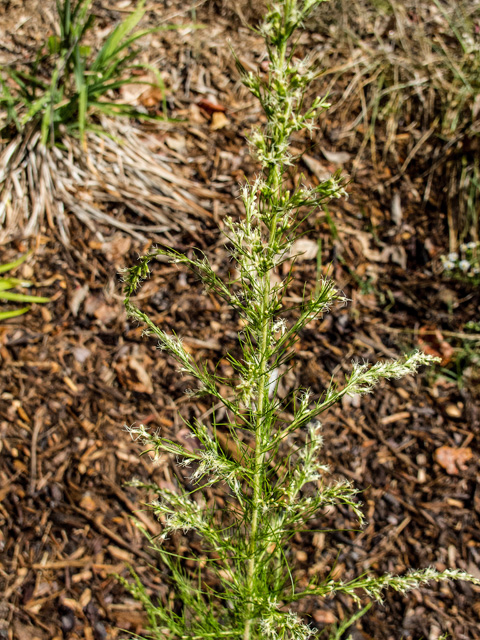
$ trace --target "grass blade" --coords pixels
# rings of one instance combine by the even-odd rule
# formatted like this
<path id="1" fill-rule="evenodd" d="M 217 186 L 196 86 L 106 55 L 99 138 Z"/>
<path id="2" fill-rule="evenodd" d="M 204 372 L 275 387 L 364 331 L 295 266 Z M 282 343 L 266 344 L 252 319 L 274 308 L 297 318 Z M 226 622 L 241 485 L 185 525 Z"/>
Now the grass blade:
<path id="1" fill-rule="evenodd" d="M 91 70 L 94 71 L 101 72 L 108 63 L 116 54 L 119 46 L 125 36 L 136 27 L 142 18 L 145 12 L 144 7 L 145 0 L 141 0 L 136 8 L 122 23 L 117 26 L 107 39 L 92 65 Z"/>
<path id="2" fill-rule="evenodd" d="M 33 303 L 46 303 L 50 301 L 50 299 L 45 297 L 15 293 L 7 291 L 1 292 L 0 290 L 0 299 L 10 301 L 22 302 Z"/>
<path id="3" fill-rule="evenodd" d="M 31 309 L 27 306 L 20 309 L 0 312 L 0 321 L 15 317 L 22 315 L 26 313 Z"/>
<path id="4" fill-rule="evenodd" d="M 4 273 L 15 269 L 19 266 L 24 263 L 31 253 L 31 251 L 23 256 L 12 262 L 6 264 L 0 265 L 0 273 Z"/>

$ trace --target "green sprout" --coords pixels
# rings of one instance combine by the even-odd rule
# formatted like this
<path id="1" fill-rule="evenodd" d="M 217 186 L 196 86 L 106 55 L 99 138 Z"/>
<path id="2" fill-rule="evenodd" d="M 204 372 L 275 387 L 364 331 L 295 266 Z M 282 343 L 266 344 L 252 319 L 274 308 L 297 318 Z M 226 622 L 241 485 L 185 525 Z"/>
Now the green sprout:
<path id="1" fill-rule="evenodd" d="M 34 282 L 9 276 L 0 278 L 0 300 L 8 302 L 23 303 L 38 303 L 40 304 L 50 302 L 49 298 L 19 293 L 11 290 L 20 287 L 30 287 Z M 0 311 L 0 321 L 19 316 L 29 311 L 30 306 L 25 306 L 20 308 L 3 311 Z M 27 254 L 10 263 L 0 265 L 0 274 L 6 273 L 15 269 L 25 262 L 29 254 Z"/>

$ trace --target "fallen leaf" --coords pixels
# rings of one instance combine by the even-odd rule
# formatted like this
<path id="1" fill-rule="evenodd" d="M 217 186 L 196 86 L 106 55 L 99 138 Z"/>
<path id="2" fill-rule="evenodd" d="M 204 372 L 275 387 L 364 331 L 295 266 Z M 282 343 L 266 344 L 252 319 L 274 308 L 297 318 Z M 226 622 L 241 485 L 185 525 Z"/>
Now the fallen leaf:
<path id="1" fill-rule="evenodd" d="M 141 94 L 140 99 L 141 104 L 146 108 L 150 109 L 159 105 L 163 98 L 163 92 L 161 88 L 157 86 L 150 86 L 145 92 Z"/>
<path id="2" fill-rule="evenodd" d="M 459 470 L 464 470 L 466 467 L 465 463 L 472 458 L 473 454 L 470 447 L 458 448 L 451 447 L 444 445 L 436 450 L 434 453 L 434 459 L 440 466 L 446 470 L 449 475 L 458 475 Z"/>
<path id="3" fill-rule="evenodd" d="M 97 504 L 96 502 L 93 498 L 90 492 L 87 491 L 83 496 L 80 502 L 80 507 L 89 512 L 93 512 L 97 510 Z"/>
<path id="4" fill-rule="evenodd" d="M 225 127 L 229 124 L 229 121 L 225 114 L 221 112 L 214 112 L 212 115 L 212 121 L 211 119 L 210 129 L 213 131 L 219 130 Z"/>
<path id="5" fill-rule="evenodd" d="M 77 287 L 73 292 L 69 300 L 69 307 L 72 314 L 75 318 L 78 314 L 79 308 L 85 299 L 89 291 L 88 285 L 84 285 L 83 287 Z"/>
<path id="6" fill-rule="evenodd" d="M 397 191 L 392 198 L 391 207 L 391 219 L 397 226 L 401 225 L 403 218 L 403 213 L 401 203 L 400 195 Z"/>
<path id="7" fill-rule="evenodd" d="M 448 404 L 445 409 L 445 411 L 449 417 L 456 418 L 461 418 L 463 414 L 462 408 L 457 405 L 453 404 Z"/>
<path id="8" fill-rule="evenodd" d="M 337 164 L 343 164 L 349 161 L 351 156 L 348 152 L 340 151 L 341 152 L 329 151 L 321 147 L 321 150 L 325 158 L 330 162 Z"/>
<path id="9" fill-rule="evenodd" d="M 122 265 L 127 254 L 131 246 L 131 237 L 119 233 L 114 235 L 112 239 L 106 242 L 102 243 L 102 250 L 105 254 L 108 260 L 111 262 L 122 259 Z"/>
<path id="10" fill-rule="evenodd" d="M 318 253 L 318 243 L 312 239 L 302 238 L 295 241 L 292 246 L 289 254 L 293 257 L 295 256 L 297 261 L 301 262 L 302 261 L 311 260 L 316 258 Z"/>
<path id="11" fill-rule="evenodd" d="M 331 177 L 331 173 L 326 169 L 320 161 L 306 154 L 302 155 L 303 161 L 307 167 L 315 176 L 321 183 L 327 180 Z"/>
<path id="12" fill-rule="evenodd" d="M 210 113 L 221 112 L 225 112 L 226 108 L 222 105 L 207 99 L 202 99 L 196 104 L 201 108 Z"/>
<path id="13" fill-rule="evenodd" d="M 313 613 L 313 617 L 316 623 L 321 624 L 333 624 L 337 621 L 334 615 L 331 611 L 327 610 L 320 609 L 316 609 Z"/>
<path id="14" fill-rule="evenodd" d="M 133 371 L 137 379 L 137 381 L 130 379 L 128 381 L 128 386 L 134 390 L 138 392 L 152 394 L 153 392 L 153 385 L 150 377 L 146 370 L 143 366 L 138 360 L 134 358 L 130 358 L 128 361 L 128 368 Z"/>
<path id="15" fill-rule="evenodd" d="M 450 362 L 455 352 L 455 349 L 444 338 L 440 331 L 430 325 L 425 325 L 419 329 L 419 335 L 418 344 L 421 349 L 428 355 L 441 358 L 440 366 L 445 367 Z"/>

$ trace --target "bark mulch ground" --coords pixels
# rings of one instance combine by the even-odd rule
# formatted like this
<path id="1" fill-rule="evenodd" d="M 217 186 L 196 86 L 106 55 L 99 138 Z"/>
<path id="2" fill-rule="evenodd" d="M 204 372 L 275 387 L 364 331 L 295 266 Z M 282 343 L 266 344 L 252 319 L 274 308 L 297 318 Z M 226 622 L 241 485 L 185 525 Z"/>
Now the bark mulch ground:
<path id="1" fill-rule="evenodd" d="M 132 521 L 132 513 L 154 535 L 161 527 L 141 505 L 146 496 L 124 483 L 136 477 L 166 486 L 189 480 L 170 458 L 153 466 L 121 427 L 140 422 L 180 440 L 187 436 L 180 416 L 207 415 L 210 405 L 194 404 L 183 394 L 192 382 L 178 375 L 175 365 L 124 315 L 119 272 L 149 247 L 117 231 L 102 228 L 103 241 L 73 219 L 72 247 L 66 250 L 49 229 L 33 241 L 18 241 L 2 249 L 2 263 L 33 247 L 36 261 L 24 264 L 22 274 L 38 282 L 37 292 L 51 297 L 51 303 L 0 326 L 0 638 L 20 640 L 74 638 L 102 640 L 126 637 L 120 629 L 141 634 L 145 620 L 141 607 L 120 587 L 114 574 L 127 575 L 126 563 L 134 567 L 150 590 L 168 594 L 167 578 Z M 316 575 L 348 579 L 365 571 L 399 573 L 417 567 L 462 568 L 480 577 L 480 501 L 478 454 L 480 375 L 467 356 L 478 343 L 464 330 L 466 321 L 478 318 L 479 292 L 441 278 L 436 264 L 447 243 L 445 216 L 432 205 L 422 209 L 414 190 L 396 186 L 401 199 L 401 217 L 391 218 L 393 190 L 378 188 L 390 167 L 371 167 L 366 161 L 349 187 L 350 198 L 310 218 L 304 256 L 295 265 L 291 297 L 301 294 L 303 282 L 315 283 L 317 241 L 321 239 L 323 270 L 329 268 L 352 303 L 331 313 L 301 336 L 295 369 L 284 377 L 283 392 L 301 383 L 319 394 L 333 374 L 340 380 L 354 359 L 392 358 L 418 345 L 439 352 L 448 375 L 437 371 L 384 386 L 367 398 L 349 400 L 324 416 L 325 457 L 334 475 L 346 476 L 362 489 L 368 524 L 361 533 L 346 511 L 325 512 L 311 527 L 335 529 L 333 534 L 295 535 L 292 546 L 301 583 Z M 171 151 L 172 170 L 203 185 L 213 195 L 202 203 L 211 216 L 185 231 L 170 233 L 169 244 L 182 251 L 197 245 L 208 252 L 223 274 L 229 267 L 218 228 L 226 214 L 238 215 L 238 181 L 256 172 L 243 135 L 259 121 L 259 108 L 241 88 L 226 42 L 229 37 L 245 64 L 256 65 L 262 62 L 262 43 L 243 26 L 238 13 L 219 3 L 198 4 L 194 13 L 170 2 L 150 2 L 149 21 L 199 20 L 204 29 L 156 34 L 147 53 L 161 65 L 168 89 L 171 115 L 182 119 L 159 132 L 161 143 Z M 218 362 L 223 376 L 230 373 L 225 351 L 236 349 L 237 319 L 231 310 L 203 291 L 196 281 L 170 264 L 159 263 L 136 301 L 165 329 L 174 328 L 196 359 Z M 374 606 L 352 632 L 354 640 L 436 639 L 445 631 L 457 640 L 480 638 L 480 590 L 462 582 L 418 589 L 404 597 L 388 594 L 385 606 Z M 343 126 L 326 115 L 316 140 L 295 139 L 306 180 L 313 183 L 340 166 L 349 171 L 349 158 L 326 134 Z M 38 2 L 9 2 L 11 24 L 2 55 L 33 55 L 33 45 L 50 25 L 49 3 L 43 12 L 33 12 Z M 302 606 L 319 628 L 342 619 L 353 603 L 341 598 L 334 601 L 310 600 Z M 134 4 L 122 1 L 98 7 L 105 28 Z M 167 542 L 173 550 L 183 553 L 197 540 L 179 534 Z M 464 375 L 456 375 L 455 363 L 465 367 Z M 241 12 L 253 16 L 247 2 Z"/>

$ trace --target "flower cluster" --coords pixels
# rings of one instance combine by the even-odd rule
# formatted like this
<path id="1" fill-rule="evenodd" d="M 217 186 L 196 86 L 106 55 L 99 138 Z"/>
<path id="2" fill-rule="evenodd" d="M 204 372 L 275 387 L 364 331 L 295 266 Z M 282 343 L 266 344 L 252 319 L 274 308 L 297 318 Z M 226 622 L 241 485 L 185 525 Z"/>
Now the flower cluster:
<path id="1" fill-rule="evenodd" d="M 445 272 L 448 276 L 460 279 L 467 279 L 475 283 L 480 282 L 480 242 L 471 242 L 460 245 L 458 251 L 452 252 L 445 256 L 441 256 L 442 265 Z"/>
<path id="2" fill-rule="evenodd" d="M 307 640 L 315 634 L 316 629 L 304 623 L 298 615 L 291 611 L 284 613 L 273 607 L 269 612 L 263 616 L 260 622 L 260 628 L 262 633 L 262 637 L 271 640 Z"/>

